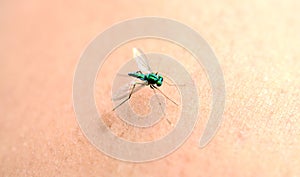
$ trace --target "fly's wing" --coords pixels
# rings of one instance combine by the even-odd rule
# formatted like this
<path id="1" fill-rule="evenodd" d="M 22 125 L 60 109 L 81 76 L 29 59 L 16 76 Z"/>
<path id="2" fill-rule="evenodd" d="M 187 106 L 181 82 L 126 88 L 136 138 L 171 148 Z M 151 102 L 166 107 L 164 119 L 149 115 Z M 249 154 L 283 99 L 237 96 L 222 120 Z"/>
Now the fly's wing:
<path id="1" fill-rule="evenodd" d="M 141 72 L 147 74 L 147 73 L 151 73 L 152 71 L 147 60 L 146 56 L 141 50 L 137 48 L 133 48 L 133 56 L 135 59 L 138 67 Z"/>
<path id="2" fill-rule="evenodd" d="M 131 92 L 133 87 L 133 86 L 136 82 L 134 79 L 133 81 L 127 84 L 122 86 L 114 95 L 113 93 L 112 99 L 115 101 L 120 100 L 124 98 L 127 98 Z M 136 85 L 132 93 L 134 93 L 138 91 L 143 88 L 143 87 L 147 85 L 146 81 L 145 83 L 137 84 Z"/>

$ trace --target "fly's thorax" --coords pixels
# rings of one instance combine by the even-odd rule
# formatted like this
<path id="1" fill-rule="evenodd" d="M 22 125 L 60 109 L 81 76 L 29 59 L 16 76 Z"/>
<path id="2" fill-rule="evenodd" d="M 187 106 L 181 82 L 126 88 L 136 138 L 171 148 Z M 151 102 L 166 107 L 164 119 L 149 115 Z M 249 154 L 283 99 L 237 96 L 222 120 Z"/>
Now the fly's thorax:
<path id="1" fill-rule="evenodd" d="M 149 84 L 156 84 L 158 87 L 162 85 L 163 80 L 162 76 L 159 75 L 154 73 L 149 73 L 151 74 L 147 74 L 146 77 L 145 77 Z"/>

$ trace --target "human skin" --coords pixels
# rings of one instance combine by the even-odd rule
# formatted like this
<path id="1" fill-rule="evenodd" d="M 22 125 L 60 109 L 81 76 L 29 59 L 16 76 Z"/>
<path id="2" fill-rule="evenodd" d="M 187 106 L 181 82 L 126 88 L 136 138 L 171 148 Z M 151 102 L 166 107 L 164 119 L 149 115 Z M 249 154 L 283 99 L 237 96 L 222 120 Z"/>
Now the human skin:
<path id="1" fill-rule="evenodd" d="M 299 1 L 294 0 L 280 1 L 203 1 L 148 1 L 101 1 L 28 1 L 4 1 L 0 2 L 0 119 L 0 176 L 142 176 L 146 177 L 157 176 L 263 176 L 300 176 L 300 123 L 299 119 L 300 71 L 300 49 L 300 22 Z M 201 34 L 209 43 L 217 55 L 224 75 L 226 86 L 226 103 L 224 113 L 224 120 L 217 134 L 205 148 L 201 149 L 197 146 L 209 116 L 211 97 L 210 87 L 204 71 L 200 71 L 188 61 L 185 66 L 196 79 L 201 102 L 199 120 L 192 134 L 182 147 L 168 156 L 159 160 L 145 163 L 130 163 L 117 160 L 107 156 L 96 149 L 84 136 L 77 123 L 72 103 L 72 85 L 75 68 L 81 54 L 90 41 L 102 31 L 115 23 L 129 18 L 154 15 L 175 19 L 190 26 Z M 103 109 L 111 110 L 111 104 L 99 103 Z M 180 55 L 180 51 L 173 51 L 172 55 Z"/>

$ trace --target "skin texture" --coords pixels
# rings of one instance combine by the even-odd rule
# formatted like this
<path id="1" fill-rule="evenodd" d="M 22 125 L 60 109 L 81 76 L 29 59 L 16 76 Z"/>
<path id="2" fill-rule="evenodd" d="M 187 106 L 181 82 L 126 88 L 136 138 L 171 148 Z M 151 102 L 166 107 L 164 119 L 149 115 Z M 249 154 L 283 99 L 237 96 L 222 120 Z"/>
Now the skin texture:
<path id="1" fill-rule="evenodd" d="M 241 1 L 233 0 L 225 2 L 213 1 L 138 1 L 134 2 L 120 1 L 47 1 L 28 0 L 24 1 L 4 1 L 0 2 L 0 147 L 0 176 L 142 176 L 146 177 L 159 176 L 246 176 L 300 176 L 300 170 L 300 109 L 299 49 L 300 41 L 299 0 L 274 1 L 268 0 Z M 223 123 L 215 138 L 203 150 L 197 147 L 198 141 L 203 131 L 210 112 L 211 91 L 205 73 L 201 67 L 193 64 L 193 60 L 182 50 L 163 42 L 158 47 L 155 41 L 148 41 L 140 46 L 147 51 L 163 51 L 181 59 L 180 60 L 195 79 L 201 100 L 199 120 L 191 136 L 181 148 L 165 158 L 151 162 L 138 164 L 119 161 L 106 156 L 89 143 L 82 133 L 77 123 L 72 105 L 72 84 L 74 72 L 81 53 L 94 37 L 114 23 L 129 18 L 149 15 L 161 16 L 175 19 L 190 26 L 200 33 L 214 49 L 222 67 L 226 84 L 226 103 Z M 96 82 L 96 93 L 102 94 L 108 93 L 116 66 L 122 63 L 116 63 L 102 72 L 107 75 L 103 82 L 108 84 L 101 93 Z M 127 51 L 136 45 L 134 41 L 114 56 L 123 56 L 123 62 L 132 54 Z M 105 119 L 116 131 L 126 130 L 115 120 Z M 109 111 L 112 107 L 111 103 L 96 99 L 97 105 L 101 105 L 101 109 Z M 149 136 L 156 137 L 155 132 L 147 132 Z M 170 112 L 177 108 L 170 107 Z M 130 138 L 130 133 L 124 134 Z M 166 46 L 163 50 L 160 46 Z"/>

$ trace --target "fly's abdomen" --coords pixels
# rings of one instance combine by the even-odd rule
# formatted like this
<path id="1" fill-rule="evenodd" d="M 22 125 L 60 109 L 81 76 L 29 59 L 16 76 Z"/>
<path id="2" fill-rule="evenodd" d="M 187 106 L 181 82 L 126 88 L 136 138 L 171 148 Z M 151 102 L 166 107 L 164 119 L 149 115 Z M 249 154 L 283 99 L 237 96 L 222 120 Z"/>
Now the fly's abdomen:
<path id="1" fill-rule="evenodd" d="M 128 72 L 128 75 L 142 80 L 145 80 L 145 75 L 141 73 L 134 72 L 130 72 L 129 74 Z"/>

